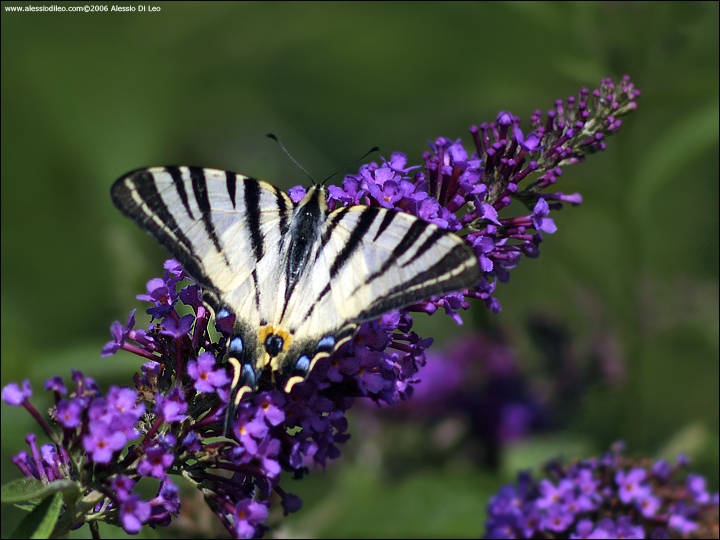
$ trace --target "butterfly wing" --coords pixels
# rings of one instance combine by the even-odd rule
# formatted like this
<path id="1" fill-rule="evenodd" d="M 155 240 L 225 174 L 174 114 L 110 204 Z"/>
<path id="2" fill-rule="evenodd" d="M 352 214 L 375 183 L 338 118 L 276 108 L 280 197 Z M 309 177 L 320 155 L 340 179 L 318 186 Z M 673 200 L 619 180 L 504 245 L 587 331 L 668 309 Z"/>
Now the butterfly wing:
<path id="1" fill-rule="evenodd" d="M 293 204 L 287 195 L 268 183 L 222 170 L 191 167 L 155 167 L 131 172 L 117 180 L 111 190 L 111 197 L 116 206 L 163 245 L 181 264 L 186 271 L 205 288 L 217 292 L 222 299 L 231 291 L 238 300 L 231 311 L 250 323 L 262 316 L 258 311 L 260 273 L 264 274 L 264 280 L 271 279 L 273 273 L 278 274 L 277 266 L 260 263 L 270 246 L 280 246 L 291 217 Z"/>
<path id="2" fill-rule="evenodd" d="M 285 283 L 283 257 L 295 205 L 287 195 L 268 183 L 222 170 L 191 167 L 155 167 L 133 171 L 118 179 L 111 188 L 111 197 L 116 207 L 162 244 L 180 263 L 189 275 L 205 288 L 205 300 L 211 304 L 217 315 L 235 314 L 235 325 L 228 344 L 228 361 L 232 364 L 234 373 L 230 405 L 226 412 L 225 433 L 229 432 L 229 425 L 241 397 L 240 388 L 254 389 L 264 361 L 261 327 L 274 319 L 283 295 L 280 284 Z"/>
<path id="3" fill-rule="evenodd" d="M 283 266 L 277 263 L 292 216 L 293 204 L 288 196 L 270 184 L 252 178 L 221 170 L 191 167 L 155 167 L 131 172 L 116 181 L 111 190 L 112 200 L 119 209 L 160 242 L 181 264 L 188 274 L 205 288 L 205 298 L 219 315 L 225 311 L 236 316 L 231 344 L 235 344 L 235 355 L 241 363 L 254 365 L 262 353 L 257 329 L 273 317 L 280 298 L 277 284 L 283 282 Z"/>
<path id="4" fill-rule="evenodd" d="M 481 274 L 477 259 L 472 249 L 457 235 L 409 214 L 376 207 L 354 206 L 336 210 L 330 214 L 323 225 L 312 260 L 297 289 L 288 301 L 283 325 L 294 330 L 295 350 L 286 356 L 286 362 L 300 362 L 299 366 L 284 364 L 277 369 L 298 376 L 310 371 L 317 360 L 330 352 L 351 335 L 357 325 L 391 311 L 432 297 L 472 287 L 480 281 Z"/>

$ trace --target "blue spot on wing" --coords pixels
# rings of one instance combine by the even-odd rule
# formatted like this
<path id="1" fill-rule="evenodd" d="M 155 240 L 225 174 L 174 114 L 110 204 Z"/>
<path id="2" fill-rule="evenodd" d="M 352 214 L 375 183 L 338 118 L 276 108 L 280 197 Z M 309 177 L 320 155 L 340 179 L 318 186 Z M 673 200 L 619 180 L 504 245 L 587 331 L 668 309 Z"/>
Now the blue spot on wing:
<path id="1" fill-rule="evenodd" d="M 229 350 L 232 352 L 239 353 L 243 351 L 243 342 L 241 338 L 236 336 L 231 341 L 229 346 Z"/>
<path id="2" fill-rule="evenodd" d="M 297 361 L 295 367 L 296 371 L 305 373 L 309 370 L 310 364 L 310 360 L 307 355 L 302 355 Z"/>

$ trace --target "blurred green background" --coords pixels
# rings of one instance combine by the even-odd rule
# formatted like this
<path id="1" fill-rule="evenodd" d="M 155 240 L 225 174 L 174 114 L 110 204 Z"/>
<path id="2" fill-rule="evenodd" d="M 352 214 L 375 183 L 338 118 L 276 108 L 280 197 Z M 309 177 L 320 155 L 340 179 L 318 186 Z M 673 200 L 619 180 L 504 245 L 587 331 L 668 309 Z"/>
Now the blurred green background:
<path id="1" fill-rule="evenodd" d="M 430 324 L 416 316 L 420 335 L 434 335 L 440 343 L 479 325 L 502 328 L 529 370 L 538 357 L 526 331 L 529 317 L 543 317 L 567 329 L 580 356 L 599 345 L 609 348 L 619 367 L 614 383 L 592 386 L 559 431 L 530 438 L 505 450 L 500 470 L 490 471 L 461 460 L 452 464 L 428 462 L 390 481 L 383 473 L 381 445 L 350 419 L 353 437 L 335 467 L 284 487 L 304 498 L 304 510 L 280 522 L 282 536 L 480 536 L 487 498 L 520 467 L 532 467 L 555 455 L 587 457 L 624 438 L 630 454 L 665 458 L 686 451 L 718 490 L 718 10 L 717 2 L 611 3 L 366 3 L 144 3 L 162 8 L 155 13 L 10 13 L 3 8 L 24 3 L 4 1 L 2 14 L 2 385 L 28 377 L 35 387 L 34 403 L 42 410 L 51 404 L 41 384 L 54 374 L 69 378 L 73 366 L 101 383 L 128 385 L 141 362 L 127 354 L 98 358 L 113 320 L 125 321 L 147 279 L 160 275 L 165 252 L 111 206 L 108 187 L 121 174 L 141 166 L 172 164 L 211 165 L 263 178 L 286 189 L 307 179 L 264 134 L 272 130 L 316 178 L 323 178 L 378 144 L 384 157 L 401 150 L 416 164 L 430 141 L 440 136 L 470 140 L 466 129 L 505 110 L 524 117 L 609 76 L 630 75 L 644 96 L 604 152 L 566 170 L 556 188 L 567 193 L 582 192 L 584 204 L 555 214 L 558 233 L 545 236 L 540 259 L 524 260 L 497 292 L 504 311 L 492 317 L 479 305 L 460 330 L 438 313 Z M 9 457 L 25 448 L 24 433 L 39 430 L 24 411 L 2 405 L 2 482 L 20 476 Z M 3 508 L 3 538 L 20 517 Z"/>

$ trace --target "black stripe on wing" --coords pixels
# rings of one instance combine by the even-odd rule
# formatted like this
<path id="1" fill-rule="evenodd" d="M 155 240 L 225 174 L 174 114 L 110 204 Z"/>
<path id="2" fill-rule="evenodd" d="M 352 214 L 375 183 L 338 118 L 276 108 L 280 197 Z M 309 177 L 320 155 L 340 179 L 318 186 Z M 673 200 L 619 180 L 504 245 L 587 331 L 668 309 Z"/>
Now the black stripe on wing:
<path id="1" fill-rule="evenodd" d="M 342 267 L 349 261 L 353 254 L 361 245 L 364 237 L 379 213 L 378 209 L 374 207 L 367 207 L 362 213 L 343 248 L 338 254 L 331 265 L 329 273 L 330 280 L 334 279 Z"/>
<path id="2" fill-rule="evenodd" d="M 447 231 L 438 227 L 434 230 L 421 246 L 417 249 L 413 256 L 413 258 L 404 264 L 403 267 L 408 265 L 412 263 L 414 259 L 419 257 L 434 246 L 440 238 L 445 237 L 448 233 Z"/>
<path id="3" fill-rule="evenodd" d="M 254 268 L 251 273 L 252 281 L 253 279 L 254 297 L 256 311 L 259 311 L 260 307 L 260 294 L 261 294 L 259 281 L 257 272 L 257 268 Z M 267 321 L 262 321 L 261 326 L 267 325 Z"/>
<path id="4" fill-rule="evenodd" d="M 314 310 L 316 305 L 319 305 L 326 295 L 330 292 L 331 288 L 331 282 L 328 282 L 325 287 L 320 293 L 315 301 L 310 306 L 308 310 L 303 318 L 308 319 L 312 314 Z"/>
<path id="5" fill-rule="evenodd" d="M 212 210 L 208 194 L 205 174 L 203 168 L 190 167 L 189 170 L 192 187 L 196 202 L 201 212 L 201 218 L 205 228 L 205 231 L 210 238 L 217 252 L 223 256 L 226 266 L 231 266 L 227 256 L 223 250 L 212 220 Z"/>
<path id="6" fill-rule="evenodd" d="M 376 279 L 382 276 L 392 266 L 396 264 L 397 260 L 409 250 L 428 226 L 428 222 L 418 219 L 410 227 L 402 239 L 393 250 L 391 255 L 383 264 L 380 269 L 368 277 L 365 282 L 365 285 L 369 284 Z M 441 237 L 445 234 L 442 230 L 438 229 L 442 232 Z M 379 233 L 375 238 L 379 238 Z M 414 258 L 420 254 L 415 254 Z"/>
<path id="7" fill-rule="evenodd" d="M 179 167 L 166 167 L 165 169 L 172 179 L 176 190 L 190 219 L 195 220 L 195 218 L 190 207 L 188 198 L 181 172 Z M 154 181 L 154 174 L 153 179 Z"/>
<path id="8" fill-rule="evenodd" d="M 315 263 L 323 252 L 323 248 L 328 242 L 333 232 L 345 215 L 349 212 L 352 207 L 350 206 L 346 206 L 338 211 L 335 211 L 330 220 L 325 230 L 321 236 L 320 247 L 317 251 L 315 256 L 314 263 Z"/>
<path id="9" fill-rule="evenodd" d="M 394 286 L 368 306 L 354 321 L 360 322 L 374 318 L 394 309 L 398 309 L 429 298 L 435 295 L 441 295 L 471 287 L 479 282 L 481 275 L 476 256 L 471 248 L 457 237 L 454 241 L 455 247 L 442 250 L 438 256 L 440 260 L 426 270 Z M 362 288 L 381 278 L 394 267 L 405 268 L 434 247 L 442 238 L 455 237 L 454 233 L 444 230 L 421 219 L 417 219 L 408 227 L 403 236 L 379 269 L 366 277 L 364 281 L 348 294 L 348 298 L 352 297 Z M 390 226 L 393 221 L 400 212 L 371 207 L 363 211 L 341 252 L 335 257 L 330 272 L 330 280 L 310 305 L 304 319 L 309 318 L 316 308 L 332 290 L 332 280 L 362 246 L 363 241 L 368 230 L 372 230 L 373 224 L 382 214 L 382 219 L 371 241 L 376 242 Z M 410 251 L 412 255 L 405 263 L 399 266 L 399 260 Z M 345 212 L 333 216 L 338 223 Z M 330 237 L 326 234 L 322 236 L 325 241 Z M 428 228 L 432 229 L 429 234 L 425 234 Z"/>
<path id="10" fill-rule="evenodd" d="M 117 180 L 111 188 L 111 198 L 115 206 L 125 215 L 129 217 L 152 236 L 176 258 L 187 272 L 201 284 L 214 289 L 212 282 L 202 269 L 202 262 L 197 258 L 192 241 L 178 225 L 175 216 L 177 211 L 186 211 L 190 219 L 195 220 L 190 208 L 185 184 L 172 170 L 177 168 L 169 167 L 161 171 L 167 171 L 173 181 L 173 185 L 183 205 L 183 209 L 169 209 L 158 189 L 154 173 L 147 169 L 141 169 L 131 172 Z"/>
<path id="11" fill-rule="evenodd" d="M 256 179 L 250 178 L 246 178 L 244 184 L 246 219 L 247 230 L 250 236 L 252 249 L 256 262 L 261 260 L 264 254 L 263 240 L 260 228 L 260 188 L 259 183 Z"/>
<path id="12" fill-rule="evenodd" d="M 392 279 L 393 286 L 376 299 L 352 320 L 359 322 L 370 320 L 394 309 L 402 308 L 437 295 L 447 294 L 474 286 L 480 281 L 481 275 L 477 259 L 472 249 L 451 232 L 440 228 L 421 219 L 417 219 L 411 223 L 389 256 L 377 270 L 368 276 L 349 293 L 349 297 L 353 297 L 362 288 L 368 286 L 395 269 L 401 270 L 414 263 L 421 257 L 429 252 L 441 241 L 449 237 L 453 239 L 454 247 L 443 247 L 438 254 L 439 259 L 432 266 L 400 283 Z M 323 289 L 309 309 L 307 317 L 312 314 L 315 305 L 319 304 L 332 289 L 332 279 L 342 265 L 346 264 L 361 245 L 363 237 L 368 230 L 372 230 L 373 225 L 382 213 L 382 219 L 377 231 L 373 236 L 373 242 L 379 240 L 384 232 L 390 229 L 390 225 L 400 212 L 373 208 L 369 208 L 363 212 L 342 251 L 335 259 L 333 266 L 336 270 L 330 272 L 331 280 Z M 411 256 L 402 264 L 398 263 L 407 253 Z"/>
<path id="13" fill-rule="evenodd" d="M 290 225 L 290 214 L 289 216 L 285 195 L 277 187 L 273 186 L 276 202 L 278 209 L 278 214 L 280 222 L 279 224 L 280 230 L 280 239 L 284 238 L 288 232 Z M 278 249 L 282 250 L 282 242 L 278 242 Z"/>
<path id="14" fill-rule="evenodd" d="M 382 234 L 389 226 L 391 224 L 395 217 L 399 212 L 387 210 L 380 225 L 376 234 L 372 241 L 377 241 Z"/>
<path id="15" fill-rule="evenodd" d="M 468 245 L 460 243 L 449 251 L 436 263 L 431 267 L 387 291 L 388 292 L 375 300 L 373 304 L 359 314 L 355 321 L 361 322 L 373 319 L 389 311 L 407 306 L 429 298 L 436 295 L 442 295 L 474 286 L 480 281 L 481 273 L 476 257 L 473 251 Z"/>
<path id="16" fill-rule="evenodd" d="M 225 173 L 226 179 L 226 188 L 231 202 L 234 209 L 236 208 L 236 201 L 237 179 L 237 175 L 234 173 L 226 171 Z"/>

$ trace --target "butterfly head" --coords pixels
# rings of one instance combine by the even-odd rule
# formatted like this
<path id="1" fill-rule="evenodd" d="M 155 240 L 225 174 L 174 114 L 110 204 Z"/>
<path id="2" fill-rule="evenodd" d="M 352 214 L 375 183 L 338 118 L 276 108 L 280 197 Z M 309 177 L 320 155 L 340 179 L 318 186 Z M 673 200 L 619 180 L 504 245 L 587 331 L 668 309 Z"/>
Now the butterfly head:
<path id="1" fill-rule="evenodd" d="M 319 218 L 321 214 L 327 211 L 327 205 L 326 201 L 327 197 L 327 188 L 321 184 L 312 184 L 307 190 L 306 194 L 296 206 L 296 212 L 304 212 L 306 215 L 306 219 Z M 299 223 L 302 219 L 296 219 Z"/>

